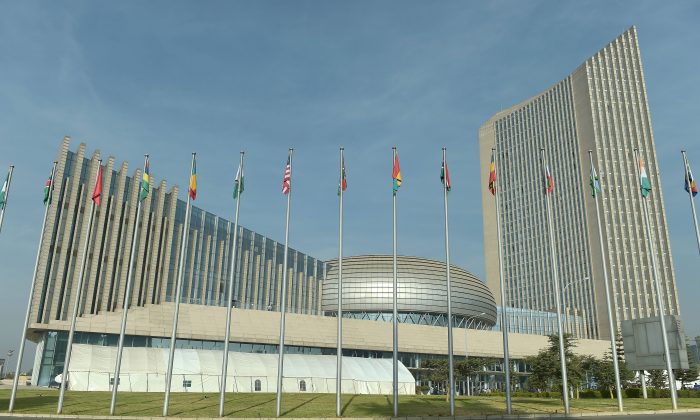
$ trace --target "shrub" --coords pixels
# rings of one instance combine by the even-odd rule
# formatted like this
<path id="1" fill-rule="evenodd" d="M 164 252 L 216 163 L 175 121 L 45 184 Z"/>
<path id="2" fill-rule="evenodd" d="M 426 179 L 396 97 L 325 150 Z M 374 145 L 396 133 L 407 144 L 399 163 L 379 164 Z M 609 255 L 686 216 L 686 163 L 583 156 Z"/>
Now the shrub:
<path id="1" fill-rule="evenodd" d="M 526 391 L 517 391 L 512 394 L 513 397 L 536 397 L 540 396 L 538 393 Z"/>
<path id="2" fill-rule="evenodd" d="M 628 398 L 641 398 L 642 396 L 642 390 L 639 388 L 629 388 L 624 390 L 624 395 Z"/>
<path id="3" fill-rule="evenodd" d="M 561 392 L 549 391 L 542 393 L 538 396 L 540 397 L 549 398 L 556 398 L 560 399 L 561 397 Z"/>
<path id="4" fill-rule="evenodd" d="M 584 391 L 579 392 L 579 397 L 583 399 L 594 398 L 600 398 L 602 394 L 598 391 L 594 390 L 586 390 Z"/>
<path id="5" fill-rule="evenodd" d="M 678 395 L 679 397 L 688 398 L 700 398 L 700 391 L 690 390 L 692 389 L 681 389 L 683 390 L 678 390 Z"/>

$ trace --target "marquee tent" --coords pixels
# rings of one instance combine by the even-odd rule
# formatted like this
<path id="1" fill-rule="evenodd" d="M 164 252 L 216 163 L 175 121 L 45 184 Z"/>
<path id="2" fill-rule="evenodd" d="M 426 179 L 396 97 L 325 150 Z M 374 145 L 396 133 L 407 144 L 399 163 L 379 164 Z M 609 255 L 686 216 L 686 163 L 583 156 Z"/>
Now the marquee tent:
<path id="1" fill-rule="evenodd" d="M 218 392 L 220 387 L 222 350 L 176 349 L 173 369 L 172 392 Z M 74 344 L 68 378 L 68 388 L 72 390 L 91 391 L 110 391 L 117 352 L 117 347 Z M 163 392 L 168 360 L 168 349 L 160 348 L 130 347 L 123 350 L 119 391 Z M 336 357 L 328 355 L 314 355 L 286 354 L 285 358 L 283 392 L 335 393 L 336 384 Z M 228 362 L 227 392 L 276 392 L 278 354 L 269 354 L 230 352 Z M 343 357 L 343 371 L 342 392 L 350 394 L 392 394 L 392 360 L 349 357 Z M 399 360 L 399 394 L 415 394 L 415 379 Z"/>

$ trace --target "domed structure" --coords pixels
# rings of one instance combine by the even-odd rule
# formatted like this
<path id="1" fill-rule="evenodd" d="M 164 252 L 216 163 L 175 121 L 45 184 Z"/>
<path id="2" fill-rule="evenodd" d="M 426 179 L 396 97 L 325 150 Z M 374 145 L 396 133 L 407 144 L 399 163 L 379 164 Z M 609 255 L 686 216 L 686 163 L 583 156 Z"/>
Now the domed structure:
<path id="1" fill-rule="evenodd" d="M 447 295 L 445 263 L 420 257 L 397 256 L 398 313 L 400 322 L 429 325 L 447 325 Z M 382 320 L 390 321 L 393 313 L 393 259 L 391 255 L 368 255 L 343 258 L 343 317 Z M 452 264 L 451 269 L 452 313 L 455 327 L 467 325 L 471 328 L 490 329 L 496 322 L 497 312 L 495 300 L 489 288 L 474 275 Z M 327 270 L 322 293 L 322 311 L 328 315 L 337 315 L 338 269 L 337 259 L 327 261 Z"/>

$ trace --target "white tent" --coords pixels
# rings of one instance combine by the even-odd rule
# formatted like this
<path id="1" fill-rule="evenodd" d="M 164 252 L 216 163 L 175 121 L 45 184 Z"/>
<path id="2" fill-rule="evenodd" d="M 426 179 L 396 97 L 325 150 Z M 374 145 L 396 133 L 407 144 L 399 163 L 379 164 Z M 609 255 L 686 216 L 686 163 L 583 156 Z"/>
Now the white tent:
<path id="1" fill-rule="evenodd" d="M 220 350 L 176 349 L 173 367 L 172 392 L 219 392 L 223 354 Z M 117 348 L 74 343 L 68 377 L 68 389 L 86 391 L 110 391 L 115 364 Z M 123 391 L 164 392 L 169 349 L 134 347 L 123 350 L 119 389 Z M 336 356 L 287 354 L 285 358 L 283 386 L 283 392 L 335 393 L 336 384 Z M 278 354 L 268 354 L 229 352 L 227 392 L 276 392 Z M 392 359 L 378 359 L 343 357 L 343 371 L 342 392 L 350 394 L 392 394 Z M 399 360 L 399 394 L 415 394 L 415 379 Z"/>

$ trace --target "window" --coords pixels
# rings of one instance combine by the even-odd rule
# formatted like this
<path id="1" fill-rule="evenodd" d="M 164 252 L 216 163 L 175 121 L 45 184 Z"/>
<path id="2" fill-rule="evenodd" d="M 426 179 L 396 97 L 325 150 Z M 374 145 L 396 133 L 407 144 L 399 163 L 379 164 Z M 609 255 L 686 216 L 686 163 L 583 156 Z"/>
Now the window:
<path id="1" fill-rule="evenodd" d="M 112 376 L 109 381 L 110 386 L 113 386 L 114 384 L 114 379 Z M 117 385 L 120 385 L 120 377 L 117 381 Z"/>
<path id="2" fill-rule="evenodd" d="M 261 390 L 261 381 L 258 379 L 256 379 L 254 383 L 254 391 L 256 392 L 260 392 Z"/>
<path id="3" fill-rule="evenodd" d="M 299 388 L 300 392 L 305 392 L 306 390 L 306 384 L 305 380 L 301 380 L 299 383 Z"/>
<path id="4" fill-rule="evenodd" d="M 183 380 L 183 388 L 188 388 L 192 386 L 192 381 L 190 380 Z"/>

